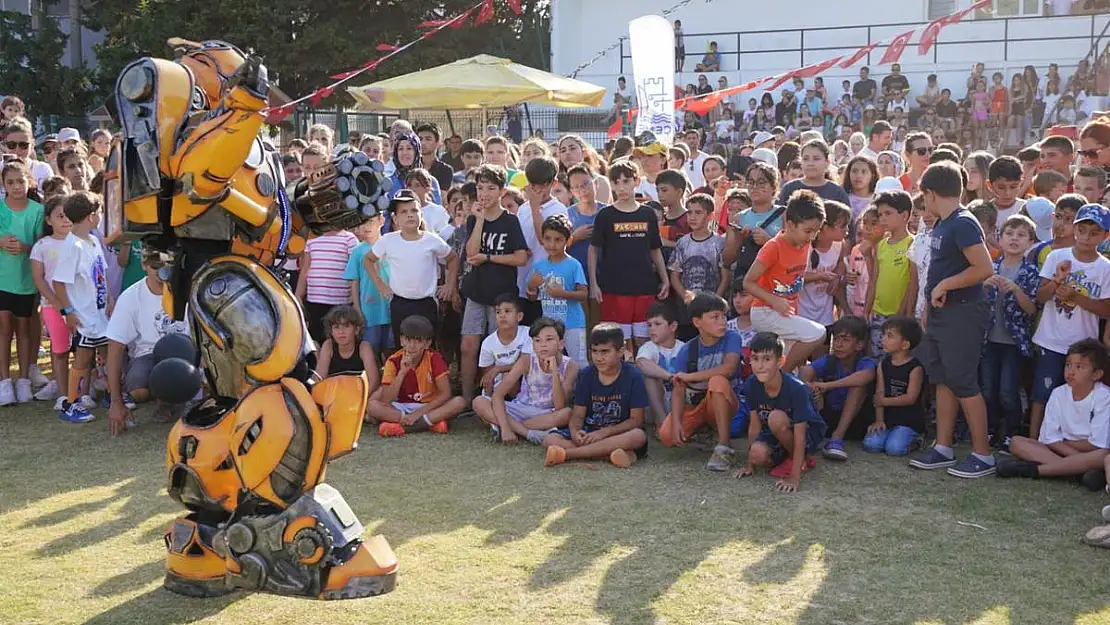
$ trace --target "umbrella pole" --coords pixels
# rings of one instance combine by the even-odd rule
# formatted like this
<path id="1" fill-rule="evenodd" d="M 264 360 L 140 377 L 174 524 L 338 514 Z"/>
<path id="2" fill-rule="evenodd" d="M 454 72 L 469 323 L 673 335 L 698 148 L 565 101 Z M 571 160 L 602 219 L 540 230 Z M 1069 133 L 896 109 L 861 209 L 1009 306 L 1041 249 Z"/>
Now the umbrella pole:
<path id="1" fill-rule="evenodd" d="M 523 105 L 526 118 L 528 122 L 528 130 L 529 128 L 528 137 L 534 136 L 535 133 L 532 120 L 530 114 L 530 110 L 526 101 Z"/>
<path id="2" fill-rule="evenodd" d="M 450 109 L 445 109 L 446 117 L 448 122 L 449 128 L 451 135 L 456 134 L 454 125 L 453 120 Z"/>

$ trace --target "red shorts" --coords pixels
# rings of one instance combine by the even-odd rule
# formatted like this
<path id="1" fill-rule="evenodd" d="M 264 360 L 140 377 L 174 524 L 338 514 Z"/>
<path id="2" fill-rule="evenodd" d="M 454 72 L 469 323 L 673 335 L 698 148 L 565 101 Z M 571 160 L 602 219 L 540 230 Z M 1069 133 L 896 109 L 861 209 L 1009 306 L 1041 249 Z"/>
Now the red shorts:
<path id="1" fill-rule="evenodd" d="M 638 296 L 607 294 L 603 293 L 600 314 L 600 321 L 628 325 L 646 322 L 647 311 L 656 300 L 653 295 Z"/>

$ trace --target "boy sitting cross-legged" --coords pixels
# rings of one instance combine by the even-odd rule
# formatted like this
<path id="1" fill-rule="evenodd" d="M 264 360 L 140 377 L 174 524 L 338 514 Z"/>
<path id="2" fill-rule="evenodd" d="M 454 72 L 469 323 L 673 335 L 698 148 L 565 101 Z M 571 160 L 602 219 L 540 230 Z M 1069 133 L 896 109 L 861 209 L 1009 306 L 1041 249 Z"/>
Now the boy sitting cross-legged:
<path id="1" fill-rule="evenodd" d="M 405 318 L 400 325 L 400 337 L 401 349 L 388 358 L 384 367 L 380 387 L 370 397 L 367 408 L 368 417 L 380 422 L 379 436 L 390 437 L 428 430 L 439 433 L 447 433 L 447 420 L 457 416 L 467 407 L 462 397 L 452 397 L 447 366 L 439 352 L 430 348 L 435 332 L 431 322 L 424 316 L 417 314 Z"/>
<path id="2" fill-rule="evenodd" d="M 523 353 L 497 386 L 491 399 L 483 396 L 475 399 L 473 405 L 475 413 L 490 426 L 496 441 L 514 445 L 521 436 L 536 444 L 541 444 L 550 430 L 566 426 L 571 418 L 570 400 L 573 395 L 578 368 L 574 360 L 562 354 L 565 344 L 565 327 L 561 321 L 541 317 L 531 327 L 529 332 L 532 343 L 531 353 Z M 520 388 L 514 400 L 506 401 L 506 396 Z"/>
<path id="3" fill-rule="evenodd" d="M 620 326 L 613 323 L 600 323 L 591 331 L 590 347 L 593 364 L 583 369 L 579 375 L 574 395 L 574 404 L 568 427 L 547 435 L 542 443 L 547 447 L 545 466 L 554 466 L 570 459 L 607 459 L 616 466 L 625 468 L 646 456 L 648 440 L 643 427 L 644 411 L 649 404 L 642 374 L 633 365 L 623 361 L 622 354 L 625 338 Z"/>
<path id="4" fill-rule="evenodd" d="M 727 471 L 736 453 L 730 444 L 730 424 L 739 407 L 740 362 L 743 345 L 739 334 L 727 328 L 727 305 L 724 299 L 713 293 L 697 292 L 688 307 L 689 313 L 698 335 L 679 350 L 676 360 L 681 372 L 674 375 L 673 381 L 677 391 L 672 394 L 671 411 L 659 429 L 660 441 L 666 446 L 680 446 L 701 427 L 712 424 L 716 427 L 717 443 L 707 465 L 708 470 Z"/>
<path id="5" fill-rule="evenodd" d="M 870 388 L 875 379 L 876 361 L 863 354 L 871 337 L 868 322 L 859 317 L 845 316 L 836 321 L 830 328 L 832 343 L 830 353 L 803 367 L 799 377 L 807 383 L 814 395 L 814 401 L 822 416 L 833 431 L 825 445 L 822 455 L 831 460 L 847 460 L 848 456 L 844 449 L 843 440 L 849 437 L 858 440 L 863 438 L 873 418 L 871 407 L 867 401 Z"/>
<path id="6" fill-rule="evenodd" d="M 1070 346 L 1067 352 L 1064 371 L 1065 384 L 1053 389 L 1046 406 L 1039 438 L 1013 437 L 1010 450 L 1018 459 L 1001 462 L 996 473 L 1000 477 L 1047 477 L 1078 476 L 1102 470 L 1110 445 L 1110 389 L 1101 381 L 1108 366 L 1108 355 L 1105 347 L 1096 339 L 1084 339 Z"/>
<path id="7" fill-rule="evenodd" d="M 646 422 L 657 427 L 662 424 L 670 408 L 673 389 L 673 376 L 680 370 L 677 355 L 684 343 L 676 338 L 678 324 L 673 307 L 664 302 L 656 302 L 648 309 L 647 317 L 649 341 L 640 348 L 637 354 L 637 364 L 644 375 L 650 404 Z"/>
<path id="8" fill-rule="evenodd" d="M 925 382 L 924 366 L 911 354 L 922 339 L 922 328 L 915 318 L 897 315 L 887 319 L 882 326 L 882 345 L 884 354 L 876 375 L 876 389 L 873 403 L 875 410 L 875 421 L 868 429 L 863 445 L 865 451 L 876 453 L 883 452 L 891 456 L 904 456 L 920 444 L 925 428 L 922 394 Z"/>
<path id="9" fill-rule="evenodd" d="M 736 478 L 753 475 L 755 467 L 771 468 L 770 475 L 778 479 L 774 488 L 782 492 L 794 492 L 799 488 L 801 473 L 815 465 L 812 455 L 821 445 L 828 428 L 815 409 L 810 392 L 805 383 L 782 368 L 784 348 L 782 340 L 775 333 L 761 332 L 752 341 L 750 358 L 753 374 L 745 381 L 744 396 L 752 410 L 749 423 L 748 466 L 737 471 Z"/>

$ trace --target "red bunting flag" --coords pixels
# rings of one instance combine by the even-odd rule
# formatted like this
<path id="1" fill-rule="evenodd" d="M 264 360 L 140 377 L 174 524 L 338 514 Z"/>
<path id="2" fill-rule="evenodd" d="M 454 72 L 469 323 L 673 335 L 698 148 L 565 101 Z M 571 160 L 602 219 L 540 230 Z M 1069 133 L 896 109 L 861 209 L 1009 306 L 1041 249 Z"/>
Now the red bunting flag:
<path id="1" fill-rule="evenodd" d="M 841 68 L 846 69 L 858 62 L 869 54 L 874 48 L 878 46 L 880 42 L 876 42 L 867 45 L 861 48 L 851 56 L 840 63 Z"/>
<path id="2" fill-rule="evenodd" d="M 381 59 L 372 59 L 362 64 L 360 67 L 366 70 L 374 70 L 381 61 Z"/>
<path id="3" fill-rule="evenodd" d="M 376 50 L 382 52 L 393 52 L 399 49 L 397 46 L 391 44 L 381 43 L 376 46 Z"/>
<path id="4" fill-rule="evenodd" d="M 935 43 L 942 29 L 949 25 L 960 23 L 964 17 L 977 10 L 989 7 L 991 4 L 991 0 L 980 0 L 966 9 L 950 15 L 940 17 L 932 21 L 925 27 L 920 40 L 918 50 L 921 55 L 927 54 Z"/>
<path id="5" fill-rule="evenodd" d="M 507 3 L 515 15 L 520 15 L 522 12 L 521 0 L 507 0 Z"/>
<path id="6" fill-rule="evenodd" d="M 449 22 L 448 26 L 453 29 L 459 29 L 465 25 L 474 11 L 474 8 L 470 8 L 464 13 L 458 16 Z"/>
<path id="7" fill-rule="evenodd" d="M 417 25 L 418 28 L 440 28 L 449 24 L 453 20 L 428 20 L 423 22 L 422 22 Z"/>
<path id="8" fill-rule="evenodd" d="M 494 9 L 493 0 L 485 0 L 475 20 L 475 25 L 481 25 L 493 19 L 494 15 Z"/>
<path id="9" fill-rule="evenodd" d="M 338 84 L 333 84 L 319 89 L 311 95 L 310 100 L 314 106 L 319 105 L 321 101 L 332 95 L 338 86 Z"/>
<path id="10" fill-rule="evenodd" d="M 898 61 L 913 35 L 915 30 L 910 30 L 899 35 L 890 42 L 884 54 L 879 63 L 881 65 L 889 64 L 898 62 Z"/>
<path id="11" fill-rule="evenodd" d="M 823 73 L 841 61 L 843 57 L 839 56 L 832 59 L 827 60 L 804 67 L 794 72 L 795 76 L 803 78 L 813 78 Z"/>
<path id="12" fill-rule="evenodd" d="M 361 69 L 347 71 L 342 73 L 330 76 L 332 79 L 341 81 L 352 77 L 364 71 L 360 68 Z"/>
<path id="13" fill-rule="evenodd" d="M 265 122 L 271 125 L 276 125 L 280 123 L 294 111 L 296 106 L 296 102 L 292 102 L 282 106 L 270 109 L 267 115 Z"/>

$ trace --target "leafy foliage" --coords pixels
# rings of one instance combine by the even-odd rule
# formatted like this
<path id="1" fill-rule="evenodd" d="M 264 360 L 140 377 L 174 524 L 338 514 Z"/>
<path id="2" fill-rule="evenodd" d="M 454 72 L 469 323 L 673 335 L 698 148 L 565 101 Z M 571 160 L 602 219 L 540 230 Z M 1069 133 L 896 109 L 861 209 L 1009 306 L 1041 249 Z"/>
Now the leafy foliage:
<path id="1" fill-rule="evenodd" d="M 0 94 L 18 95 L 26 103 L 29 115 L 35 117 L 51 115 L 76 116 L 86 113 L 94 106 L 95 98 L 91 90 L 90 73 L 83 67 L 73 68 L 64 66 L 62 62 L 68 39 L 53 19 L 43 19 L 40 29 L 33 29 L 30 15 L 8 11 L 0 11 Z"/>

